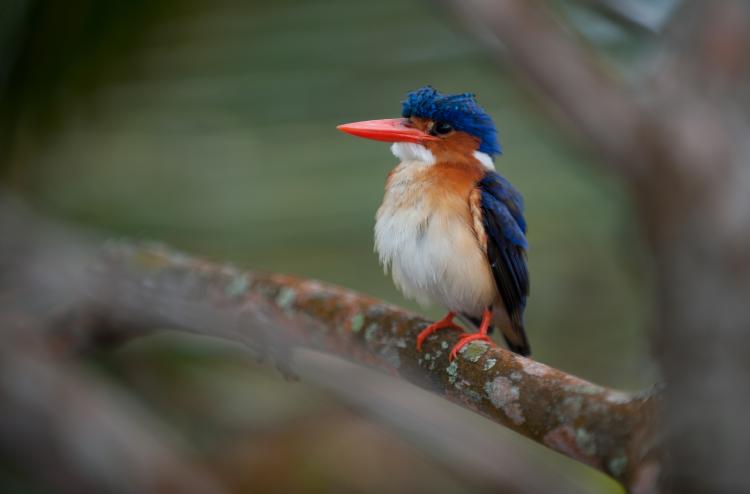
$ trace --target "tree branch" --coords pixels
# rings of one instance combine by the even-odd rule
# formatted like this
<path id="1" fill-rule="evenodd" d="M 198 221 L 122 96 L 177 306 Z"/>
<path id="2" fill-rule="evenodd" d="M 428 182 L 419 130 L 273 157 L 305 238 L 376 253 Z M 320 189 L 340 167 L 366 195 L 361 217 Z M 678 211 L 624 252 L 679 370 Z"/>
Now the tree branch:
<path id="1" fill-rule="evenodd" d="M 46 328 L 46 337 L 61 351 L 77 350 L 101 342 L 121 341 L 140 336 L 161 327 L 241 342 L 259 357 L 270 357 L 287 374 L 293 348 L 304 347 L 338 355 L 355 362 L 381 369 L 461 405 L 565 455 L 589 465 L 627 484 L 654 455 L 653 418 L 659 403 L 658 395 L 633 394 L 607 389 L 497 347 L 491 348 L 478 341 L 466 346 L 454 362 L 448 361 L 448 349 L 457 341 L 458 333 L 447 332 L 427 338 L 423 353 L 415 350 L 415 337 L 429 322 L 404 310 L 341 287 L 284 275 L 242 271 L 232 266 L 196 259 L 163 247 L 111 241 L 102 248 L 91 248 L 92 243 L 34 217 L 0 201 L 0 274 L 0 313 L 7 322 L 15 313 L 34 320 L 34 327 Z"/>
<path id="2" fill-rule="evenodd" d="M 440 395 L 574 459 L 579 460 L 624 482 L 633 475 L 650 450 L 648 429 L 655 405 L 654 398 L 607 389 L 499 348 L 490 348 L 483 343 L 470 344 L 453 363 L 448 361 L 448 350 L 457 340 L 456 332 L 429 338 L 422 353 L 416 351 L 414 344 L 417 333 L 425 327 L 428 321 L 395 307 L 338 286 L 283 275 L 241 271 L 230 266 L 213 264 L 161 247 L 138 246 L 125 243 L 108 247 L 102 257 L 90 260 L 95 280 L 89 299 L 93 310 L 105 318 L 84 318 L 89 330 L 97 330 L 103 325 L 141 334 L 144 328 L 173 328 L 243 342 L 260 355 L 271 355 L 285 368 L 290 347 L 304 346 L 336 354 L 366 365 L 375 366 Z"/>
<path id="3" fill-rule="evenodd" d="M 421 394 L 405 381 L 304 348 L 320 348 L 384 368 L 397 378 L 399 373 L 390 362 L 399 356 L 383 347 L 385 353 L 368 356 L 368 350 L 350 352 L 346 326 L 328 336 L 330 320 L 323 316 L 314 318 L 290 312 L 296 296 L 289 285 L 272 292 L 247 280 L 260 280 L 270 275 L 243 273 L 232 267 L 207 263 L 156 247 L 108 243 L 103 252 L 92 238 L 45 221 L 0 198 L 0 351 L 0 365 L 4 379 L 0 379 L 0 441 L 28 471 L 60 472 L 70 481 L 62 487 L 74 492 L 85 490 L 113 491 L 115 484 L 124 492 L 155 492 L 159 486 L 189 484 L 177 489 L 188 493 L 190 485 L 206 493 L 208 481 L 193 467 L 179 462 L 172 443 L 127 396 L 78 371 L 70 360 L 60 358 L 91 350 L 103 350 L 164 327 L 241 342 L 258 357 L 272 356 L 285 373 L 300 372 L 306 381 L 326 390 L 414 440 L 416 445 L 472 484 L 512 492 L 588 492 L 588 487 L 552 466 L 537 472 L 535 454 L 503 441 L 505 430 L 490 431 L 471 422 L 456 407 L 439 407 L 438 398 Z M 119 457 L 113 470 L 109 460 L 93 466 L 78 460 L 80 447 L 89 450 L 101 447 L 109 452 L 96 458 Z M 361 296 L 351 294 L 340 297 L 320 292 L 342 311 Z M 354 324 L 381 337 L 354 314 L 344 325 Z M 73 406 L 68 414 L 59 403 L 88 403 L 84 409 Z M 67 433 L 83 427 L 90 433 L 83 436 Z M 61 481 L 53 475 L 44 480 L 57 486 Z M 24 366 L 44 370 L 40 373 L 21 370 Z M 101 431 L 103 417 L 108 417 L 110 426 Z M 129 431 L 123 448 L 120 431 Z M 189 469 L 193 475 L 178 475 L 179 469 Z M 121 483 L 123 474 L 134 481 Z M 492 468 L 500 462 L 504 468 Z"/>

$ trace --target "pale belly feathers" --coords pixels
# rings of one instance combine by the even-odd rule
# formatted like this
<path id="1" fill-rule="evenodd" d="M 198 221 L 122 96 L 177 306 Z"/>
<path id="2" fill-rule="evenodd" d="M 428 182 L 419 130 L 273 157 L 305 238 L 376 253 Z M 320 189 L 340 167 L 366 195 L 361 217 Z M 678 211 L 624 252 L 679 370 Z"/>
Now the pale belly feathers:
<path id="1" fill-rule="evenodd" d="M 392 173 L 387 184 L 383 203 L 377 213 L 375 231 L 375 249 L 385 270 L 390 269 L 395 284 L 406 296 L 424 304 L 437 303 L 453 311 L 479 318 L 484 309 L 497 301 L 498 295 L 489 265 L 471 225 L 468 196 L 463 197 L 454 191 L 439 190 L 439 185 L 427 183 L 416 179 L 429 164 L 413 161 L 401 163 Z"/>

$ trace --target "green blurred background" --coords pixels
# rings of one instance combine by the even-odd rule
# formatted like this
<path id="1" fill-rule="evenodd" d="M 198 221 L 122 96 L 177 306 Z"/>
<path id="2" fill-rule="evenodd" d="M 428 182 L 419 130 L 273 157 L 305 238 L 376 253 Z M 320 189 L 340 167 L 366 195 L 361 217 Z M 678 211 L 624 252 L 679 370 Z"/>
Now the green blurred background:
<path id="1" fill-rule="evenodd" d="M 396 162 L 385 144 L 350 138 L 334 130 L 337 123 L 398 115 L 405 92 L 429 83 L 444 92 L 471 91 L 495 119 L 505 152 L 495 164 L 526 196 L 532 292 L 526 315 L 535 359 L 604 385 L 630 389 L 646 386 L 656 378 L 647 350 L 649 283 L 646 258 L 623 191 L 614 180 L 593 171 L 589 156 L 512 75 L 513 66 L 498 67 L 436 4 L 417 1 L 292 0 L 243 2 L 113 1 L 10 1 L 0 5 L 0 160 L 3 182 L 49 216 L 111 236 L 159 240 L 186 251 L 253 269 L 284 272 L 341 284 L 438 318 L 441 308 L 421 309 L 404 300 L 383 273 L 372 250 L 372 229 L 387 173 Z M 480 489 L 440 470 L 409 445 L 303 383 L 288 384 L 272 370 L 204 340 L 160 336 L 94 358 L 91 364 L 127 387 L 210 457 L 232 485 L 250 492 L 381 492 L 397 481 L 418 491 L 459 492 Z M 626 71 L 648 47 L 648 39 L 567 1 L 553 5 L 620 70 Z M 343 465 L 360 476 L 346 474 L 335 459 L 350 457 L 347 448 L 370 443 L 368 467 Z M 616 493 L 617 486 L 568 461 L 565 467 Z M 30 481 L 11 469 L 3 474 L 5 484 L 24 491 Z M 291 472 L 295 483 L 279 485 L 271 470 Z M 330 461 L 310 444 L 332 449 Z M 555 454 L 539 451 L 545 461 L 559 461 Z"/>

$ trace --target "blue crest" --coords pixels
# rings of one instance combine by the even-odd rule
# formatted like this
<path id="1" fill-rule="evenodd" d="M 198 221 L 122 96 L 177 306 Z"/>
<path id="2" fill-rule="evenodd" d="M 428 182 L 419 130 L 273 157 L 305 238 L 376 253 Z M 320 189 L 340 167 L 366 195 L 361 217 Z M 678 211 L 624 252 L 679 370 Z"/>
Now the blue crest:
<path id="1" fill-rule="evenodd" d="M 456 130 L 465 132 L 480 139 L 480 151 L 492 156 L 502 153 L 495 125 L 490 116 L 476 102 L 473 94 L 466 93 L 443 95 L 430 86 L 426 86 L 407 94 L 407 99 L 403 102 L 402 111 L 402 116 L 406 118 L 413 116 L 449 123 Z"/>

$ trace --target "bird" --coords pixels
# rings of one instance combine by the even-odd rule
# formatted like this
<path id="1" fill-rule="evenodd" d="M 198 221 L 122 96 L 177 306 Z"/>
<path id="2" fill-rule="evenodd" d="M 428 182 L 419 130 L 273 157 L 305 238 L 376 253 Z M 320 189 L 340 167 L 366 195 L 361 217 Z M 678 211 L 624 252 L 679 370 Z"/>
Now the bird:
<path id="1" fill-rule="evenodd" d="M 468 321 L 477 331 L 473 333 L 463 332 L 449 353 L 450 360 L 456 359 L 459 351 L 473 340 L 495 345 L 489 335 L 494 327 L 499 328 L 510 350 L 524 356 L 531 355 L 523 318 L 529 292 L 529 277 L 527 265 L 527 230 L 522 194 L 495 170 L 494 158 L 503 153 L 494 121 L 470 93 L 443 94 L 428 85 L 408 93 L 402 104 L 401 118 L 370 120 L 339 125 L 336 129 L 354 136 L 392 143 L 391 151 L 401 162 L 388 174 L 383 201 L 376 214 L 375 233 L 375 249 L 386 272 L 390 271 L 395 285 L 407 297 L 423 305 L 440 304 L 448 310 L 447 315 L 423 329 L 416 338 L 416 348 L 420 351 L 425 340 L 435 332 L 445 329 L 463 330 L 454 320 Z"/>

